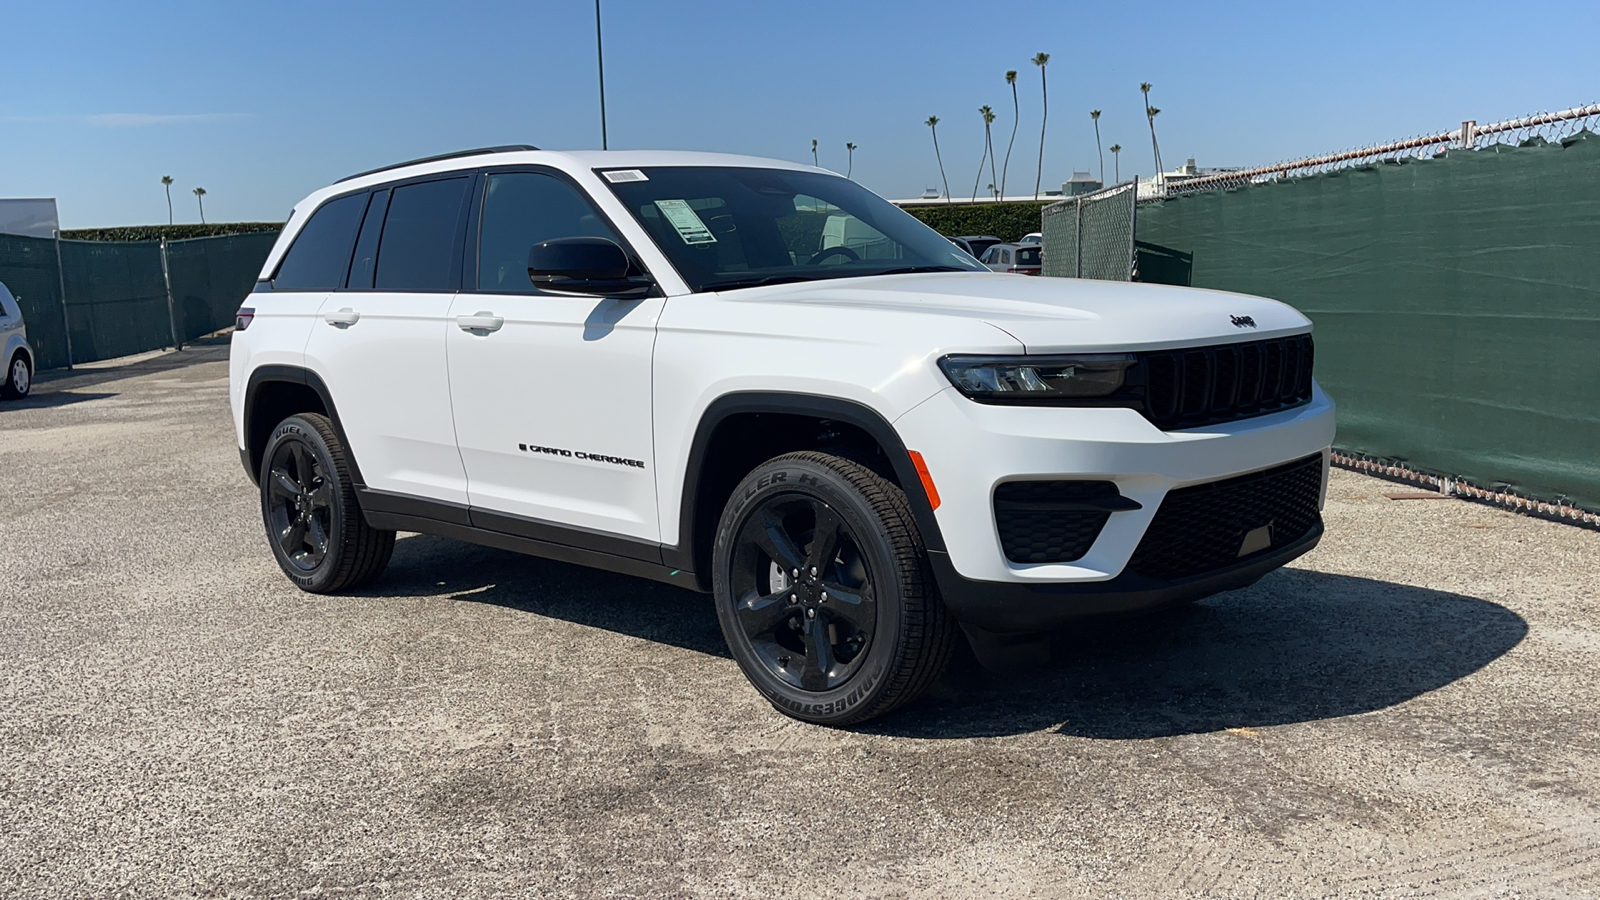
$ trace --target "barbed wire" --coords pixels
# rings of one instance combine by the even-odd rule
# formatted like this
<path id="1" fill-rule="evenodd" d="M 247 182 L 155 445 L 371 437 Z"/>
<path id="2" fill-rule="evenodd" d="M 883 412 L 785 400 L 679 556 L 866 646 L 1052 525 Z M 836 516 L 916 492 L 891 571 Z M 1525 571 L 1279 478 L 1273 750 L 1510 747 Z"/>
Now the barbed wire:
<path id="1" fill-rule="evenodd" d="M 1413 136 L 1381 144 L 1355 148 L 1263 166 L 1215 172 L 1177 179 L 1168 173 L 1153 181 L 1140 198 L 1145 201 L 1245 186 L 1406 159 L 1429 159 L 1456 150 L 1481 150 L 1498 145 L 1519 146 L 1535 141 L 1560 143 L 1583 132 L 1600 132 L 1600 102 L 1553 112 L 1543 112 L 1484 125 L 1469 119 L 1453 130 Z"/>

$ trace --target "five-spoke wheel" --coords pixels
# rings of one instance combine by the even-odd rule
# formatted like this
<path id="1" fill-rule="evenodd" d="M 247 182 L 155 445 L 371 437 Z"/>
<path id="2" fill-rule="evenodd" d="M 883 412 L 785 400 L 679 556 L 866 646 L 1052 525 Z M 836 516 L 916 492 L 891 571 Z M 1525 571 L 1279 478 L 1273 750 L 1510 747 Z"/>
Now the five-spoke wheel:
<path id="1" fill-rule="evenodd" d="M 359 586 L 382 572 L 391 556 L 395 532 L 375 530 L 367 524 L 358 505 L 348 454 L 330 420 L 321 415 L 307 413 L 285 419 L 275 428 L 264 449 L 259 477 L 264 524 L 273 553 L 286 575 L 304 590 L 321 594 Z"/>
<path id="2" fill-rule="evenodd" d="M 722 515 L 714 551 L 713 579 L 719 620 L 735 658 L 750 681 L 782 712 L 808 721 L 836 725 L 851 724 L 881 715 L 921 694 L 943 670 L 954 642 L 954 629 L 928 578 L 925 555 L 904 491 L 868 467 L 838 455 L 804 451 L 775 458 L 752 471 L 737 488 Z"/>

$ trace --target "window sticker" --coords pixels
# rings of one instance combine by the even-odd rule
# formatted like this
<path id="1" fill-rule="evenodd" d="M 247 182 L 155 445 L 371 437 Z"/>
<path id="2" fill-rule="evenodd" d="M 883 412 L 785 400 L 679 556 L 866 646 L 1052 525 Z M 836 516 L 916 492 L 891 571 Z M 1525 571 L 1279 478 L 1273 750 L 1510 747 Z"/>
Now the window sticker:
<path id="1" fill-rule="evenodd" d="M 641 170 L 633 169 L 631 170 L 613 170 L 602 172 L 603 176 L 611 183 L 637 182 L 648 181 L 647 177 Z"/>
<path id="2" fill-rule="evenodd" d="M 716 243 L 716 239 L 687 201 L 679 199 L 656 200 L 655 204 L 680 235 L 685 244 L 694 245 Z"/>

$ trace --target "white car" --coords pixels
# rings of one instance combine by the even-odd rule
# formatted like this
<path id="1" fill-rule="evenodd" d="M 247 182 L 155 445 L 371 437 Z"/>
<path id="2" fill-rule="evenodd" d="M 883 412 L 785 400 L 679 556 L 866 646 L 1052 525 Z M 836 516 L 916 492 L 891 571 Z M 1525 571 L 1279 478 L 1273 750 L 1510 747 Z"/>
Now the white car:
<path id="1" fill-rule="evenodd" d="M 1177 287 L 996 275 L 917 220 L 847 178 L 781 161 L 691 152 L 548 152 L 525 147 L 474 151 L 367 172 L 317 191 L 297 205 L 240 313 L 231 351 L 231 401 L 242 463 L 258 485 L 270 549 L 293 582 L 311 592 L 347 591 L 380 575 L 400 530 L 454 537 L 711 592 L 734 659 L 763 696 L 789 716 L 838 726 L 876 717 L 918 696 L 940 673 L 961 630 L 987 662 L 1038 653 L 1041 632 L 1084 616 L 1169 606 L 1249 584 L 1316 545 L 1335 410 L 1312 378 L 1311 322 L 1287 305 L 1259 298 Z"/>
<path id="2" fill-rule="evenodd" d="M 4 361 L 5 368 L 0 376 L 0 397 L 8 399 L 19 399 L 30 394 L 34 367 L 34 353 L 27 341 L 26 326 L 20 306 L 8 288 L 0 282 L 0 361 Z"/>

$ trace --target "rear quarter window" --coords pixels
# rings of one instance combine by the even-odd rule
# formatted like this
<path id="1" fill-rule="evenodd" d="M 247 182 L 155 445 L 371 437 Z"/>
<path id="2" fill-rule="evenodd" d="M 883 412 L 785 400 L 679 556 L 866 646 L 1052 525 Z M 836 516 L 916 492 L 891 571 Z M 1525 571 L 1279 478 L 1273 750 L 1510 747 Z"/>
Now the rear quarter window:
<path id="1" fill-rule="evenodd" d="M 342 286 L 355 238 L 367 201 L 367 193 L 361 193 L 328 201 L 318 208 L 300 231 L 279 266 L 272 286 L 277 290 L 332 290 Z"/>

